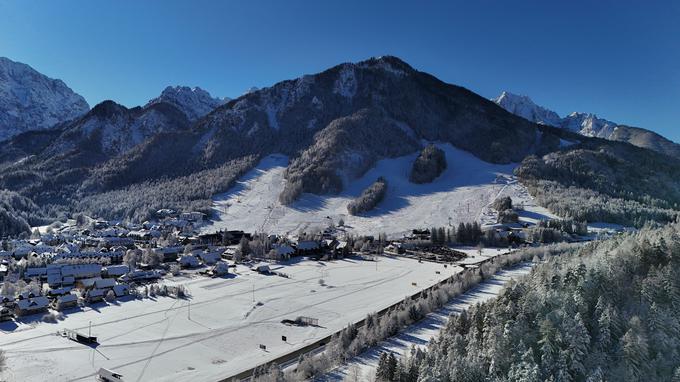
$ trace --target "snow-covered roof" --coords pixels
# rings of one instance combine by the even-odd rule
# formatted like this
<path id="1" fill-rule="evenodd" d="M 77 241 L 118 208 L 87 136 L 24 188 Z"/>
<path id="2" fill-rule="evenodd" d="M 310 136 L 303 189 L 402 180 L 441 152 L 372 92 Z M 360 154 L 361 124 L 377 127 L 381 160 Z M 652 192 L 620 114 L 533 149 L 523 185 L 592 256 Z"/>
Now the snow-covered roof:
<path id="1" fill-rule="evenodd" d="M 18 308 L 22 310 L 37 310 L 45 308 L 49 305 L 49 301 L 46 297 L 42 296 L 37 296 L 37 297 L 26 299 L 20 300 L 16 302 Z"/>

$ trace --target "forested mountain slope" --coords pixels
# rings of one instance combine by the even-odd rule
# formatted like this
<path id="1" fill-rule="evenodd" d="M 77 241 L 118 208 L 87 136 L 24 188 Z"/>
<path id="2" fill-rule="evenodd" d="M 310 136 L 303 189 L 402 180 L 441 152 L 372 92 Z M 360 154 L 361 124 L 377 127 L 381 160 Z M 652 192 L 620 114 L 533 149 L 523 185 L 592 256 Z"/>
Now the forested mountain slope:
<path id="1" fill-rule="evenodd" d="M 658 229 L 647 228 L 637 233 L 612 240 L 592 243 L 575 253 L 566 252 L 537 266 L 529 276 L 508 288 L 498 299 L 475 307 L 452 319 L 439 338 L 430 344 L 425 355 L 402 361 L 397 374 L 407 378 L 399 381 L 482 381 L 487 380 L 510 381 L 669 381 L 680 377 L 680 225 L 674 224 Z"/>

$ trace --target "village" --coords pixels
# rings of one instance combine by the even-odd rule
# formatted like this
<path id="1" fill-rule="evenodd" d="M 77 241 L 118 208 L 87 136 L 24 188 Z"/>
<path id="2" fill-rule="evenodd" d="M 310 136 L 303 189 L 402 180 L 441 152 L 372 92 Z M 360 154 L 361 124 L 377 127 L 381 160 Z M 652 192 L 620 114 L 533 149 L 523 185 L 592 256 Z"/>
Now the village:
<path id="1" fill-rule="evenodd" d="M 173 325 L 158 334 L 150 331 L 145 342 L 148 346 L 199 337 L 217 335 L 228 338 L 260 326 L 259 332 L 251 336 L 252 345 L 239 338 L 240 346 L 253 346 L 248 350 L 240 348 L 230 362 L 221 358 L 202 368 L 203 378 L 236 373 L 244 368 L 293 351 L 309 339 L 332 334 L 348 322 L 401 301 L 407 296 L 441 282 L 467 268 L 473 268 L 522 246 L 543 244 L 537 240 L 545 236 L 556 241 L 583 241 L 577 224 L 554 221 L 536 224 L 528 224 L 500 213 L 497 222 L 483 226 L 476 222 L 450 227 L 415 228 L 402 237 L 358 236 L 348 233 L 342 221 L 286 235 L 272 235 L 231 230 L 204 232 L 205 215 L 199 212 L 181 213 L 165 208 L 156 212 L 156 219 L 138 224 L 100 220 L 83 217 L 34 229 L 30 236 L 3 240 L 0 255 L 1 298 L 0 329 L 5 335 L 12 334 L 22 353 L 29 333 L 39 330 L 41 341 L 30 340 L 31 349 L 54 348 L 61 337 L 81 344 L 67 348 L 75 352 L 90 350 L 99 354 L 110 347 L 116 349 L 129 342 L 112 342 L 111 335 L 129 324 L 145 327 L 153 315 L 169 325 L 170 317 L 175 317 Z M 146 371 L 140 366 L 150 350 L 153 358 L 156 350 L 139 349 L 139 360 L 132 365 L 112 365 L 113 353 L 101 354 L 101 365 L 128 374 Z M 77 373 L 107 373 L 109 369 L 89 370 L 88 364 L 70 358 L 73 364 L 63 377 L 70 379 Z M 303 296 L 306 301 L 316 301 L 314 305 L 276 304 Z M 267 339 L 284 331 L 284 343 L 268 343 Z M 200 314 L 205 318 L 198 331 L 191 330 Z M 230 315 L 234 320 L 224 325 L 220 318 Z M 193 358 L 188 370 L 197 373 Z M 5 346 L 10 355 L 14 348 Z"/>
<path id="2" fill-rule="evenodd" d="M 531 226 L 512 217 L 511 201 L 505 201 L 510 204 L 499 209 L 497 223 L 482 227 L 477 223 L 445 228 L 413 229 L 411 234 L 397 240 L 387 239 L 384 235 L 355 237 L 345 232 L 342 221 L 322 228 L 285 236 L 229 230 L 201 234 L 200 228 L 206 216 L 199 212 L 178 213 L 170 209 L 158 210 L 156 221 L 137 224 L 82 218 L 33 230 L 30 237 L 3 240 L 0 255 L 1 304 L 0 322 L 37 314 L 45 314 L 49 311 L 64 312 L 76 307 L 112 301 L 130 296 L 144 297 L 153 292 L 182 298 L 186 292 L 178 288 L 158 288 L 156 284 L 168 275 L 176 276 L 183 272 L 205 277 L 228 277 L 239 263 L 262 273 L 269 273 L 271 264 L 297 257 L 306 257 L 316 260 L 331 260 L 353 255 L 371 262 L 378 255 L 402 256 L 424 261 L 453 264 L 464 259 L 467 254 L 450 246 L 455 242 L 468 247 L 482 248 L 485 244 L 494 247 L 515 247 L 532 243 L 526 229 Z M 588 229 L 572 223 L 550 221 L 544 224 L 552 241 L 581 240 Z M 564 231 L 572 233 L 563 238 Z"/>

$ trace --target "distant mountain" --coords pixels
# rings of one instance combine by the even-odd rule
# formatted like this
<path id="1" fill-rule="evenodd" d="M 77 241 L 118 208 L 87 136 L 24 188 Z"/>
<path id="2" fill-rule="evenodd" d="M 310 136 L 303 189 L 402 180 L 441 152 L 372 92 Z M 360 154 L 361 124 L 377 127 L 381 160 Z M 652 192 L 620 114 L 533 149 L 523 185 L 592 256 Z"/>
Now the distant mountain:
<path id="1" fill-rule="evenodd" d="M 508 111 L 514 114 L 534 122 L 554 126 L 560 126 L 562 123 L 562 118 L 555 112 L 542 107 L 535 104 L 528 96 L 518 95 L 504 91 L 500 96 L 492 100 L 496 103 Z"/>
<path id="2" fill-rule="evenodd" d="M 567 129 L 585 136 L 627 142 L 637 146 L 657 151 L 680 159 L 680 145 L 671 141 L 656 133 L 645 129 L 623 125 L 600 118 L 593 114 L 587 113 L 574 112 L 562 118 L 557 113 L 536 104 L 527 96 L 519 95 L 504 91 L 501 95 L 493 100 L 497 104 L 512 113 L 533 122 Z"/>
<path id="3" fill-rule="evenodd" d="M 219 106 L 229 101 L 229 98 L 220 99 L 212 97 L 208 92 L 198 87 L 176 86 L 172 87 L 168 86 L 163 91 L 160 96 L 149 101 L 146 106 L 162 102 L 172 104 L 185 113 L 187 117 L 190 121 L 194 121 L 206 115 Z"/>
<path id="4" fill-rule="evenodd" d="M 7 58 L 0 57 L 0 140 L 4 140 L 26 131 L 48 129 L 62 122 L 76 118 L 89 111 L 89 106 L 83 97 L 75 93 L 61 80 L 50 78 L 38 72 L 26 64 L 15 62 Z"/>

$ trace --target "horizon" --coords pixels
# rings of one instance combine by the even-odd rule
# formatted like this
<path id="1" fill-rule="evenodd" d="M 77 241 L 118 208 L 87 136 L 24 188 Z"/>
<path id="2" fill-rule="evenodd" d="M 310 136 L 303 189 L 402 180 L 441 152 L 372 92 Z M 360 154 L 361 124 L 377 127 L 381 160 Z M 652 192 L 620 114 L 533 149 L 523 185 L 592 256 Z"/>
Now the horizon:
<path id="1" fill-rule="evenodd" d="M 301 1 L 282 4 L 271 2 L 214 4 L 200 1 L 193 6 L 177 1 L 144 3 L 124 2 L 94 5 L 81 1 L 65 4 L 0 1 L 0 35 L 12 37 L 0 39 L 0 55 L 25 64 L 50 77 L 61 79 L 92 106 L 109 99 L 128 107 L 143 105 L 168 86 L 200 87 L 215 97 L 238 98 L 253 86 L 261 88 L 303 75 L 317 73 L 344 62 L 355 62 L 382 55 L 394 55 L 420 71 L 427 72 L 448 83 L 462 86 L 490 100 L 505 91 L 527 96 L 537 104 L 564 116 L 576 111 L 593 114 L 616 123 L 650 129 L 674 141 L 679 142 L 680 98 L 680 50 L 672 37 L 680 34 L 680 27 L 674 22 L 680 15 L 680 5 L 672 2 L 641 5 L 631 2 L 548 4 L 530 0 L 517 4 L 477 4 L 437 2 L 423 8 L 406 2 L 388 8 L 383 1 L 364 6 L 359 3 L 323 4 Z"/>

